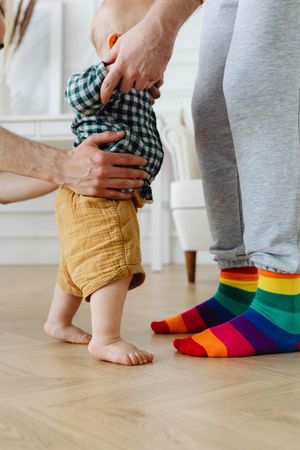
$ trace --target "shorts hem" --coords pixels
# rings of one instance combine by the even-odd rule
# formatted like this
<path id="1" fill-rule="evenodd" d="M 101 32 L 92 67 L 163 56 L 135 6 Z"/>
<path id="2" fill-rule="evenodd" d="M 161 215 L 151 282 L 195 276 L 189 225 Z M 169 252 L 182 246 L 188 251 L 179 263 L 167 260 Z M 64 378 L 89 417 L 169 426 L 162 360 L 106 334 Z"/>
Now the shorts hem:
<path id="1" fill-rule="evenodd" d="M 146 276 L 143 267 L 139 264 L 136 265 L 131 265 L 124 267 L 119 268 L 118 270 L 114 272 L 109 274 L 105 277 L 101 276 L 101 279 L 89 284 L 88 286 L 83 289 L 83 298 L 87 301 L 89 301 L 90 296 L 96 291 L 106 286 L 120 278 L 127 276 L 134 275 L 141 275 L 134 277 L 129 287 L 129 290 L 135 289 L 143 284 L 145 280 Z"/>
<path id="2" fill-rule="evenodd" d="M 79 290 L 70 287 L 67 283 L 63 282 L 61 279 L 57 279 L 56 281 L 58 286 L 62 289 L 67 293 L 76 296 L 74 297 L 82 298 L 82 292 L 78 289 Z"/>

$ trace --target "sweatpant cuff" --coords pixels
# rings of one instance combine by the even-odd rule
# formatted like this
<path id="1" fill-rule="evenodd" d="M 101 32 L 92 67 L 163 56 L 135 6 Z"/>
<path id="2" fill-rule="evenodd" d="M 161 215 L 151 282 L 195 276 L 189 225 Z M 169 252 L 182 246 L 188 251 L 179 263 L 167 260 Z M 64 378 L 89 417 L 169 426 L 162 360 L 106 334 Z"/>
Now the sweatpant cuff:
<path id="1" fill-rule="evenodd" d="M 255 265 L 254 263 L 247 259 L 243 260 L 234 261 L 230 260 L 218 260 L 217 263 L 219 269 L 235 268 L 246 267 L 254 267 Z"/>
<path id="2" fill-rule="evenodd" d="M 256 263 L 255 265 L 259 270 L 263 270 L 276 273 L 284 273 L 282 274 L 288 273 L 292 273 L 290 272 L 288 272 L 274 268 L 272 267 L 259 264 Z M 300 276 L 300 271 L 295 271 L 297 272 L 292 272 L 294 274 L 299 274 Z"/>

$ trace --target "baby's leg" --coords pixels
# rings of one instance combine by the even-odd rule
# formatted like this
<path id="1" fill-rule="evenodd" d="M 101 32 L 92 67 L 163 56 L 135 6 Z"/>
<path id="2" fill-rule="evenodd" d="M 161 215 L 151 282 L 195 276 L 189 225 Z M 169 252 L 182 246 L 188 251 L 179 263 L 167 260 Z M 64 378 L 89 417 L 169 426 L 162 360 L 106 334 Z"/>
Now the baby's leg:
<path id="1" fill-rule="evenodd" d="M 78 344 L 88 344 L 91 339 L 91 335 L 72 324 L 72 320 L 76 313 L 83 299 L 67 293 L 56 284 L 55 288 L 53 300 L 51 304 L 47 319 L 44 325 L 44 332 L 51 337 L 67 342 Z"/>
<path id="2" fill-rule="evenodd" d="M 101 360 L 127 365 L 136 365 L 150 363 L 153 359 L 153 355 L 146 352 L 123 340 L 120 335 L 120 331 L 123 309 L 129 285 L 132 277 L 128 276 L 117 280 L 97 291 L 91 296 L 92 338 L 89 344 L 89 351 L 91 355 Z"/>

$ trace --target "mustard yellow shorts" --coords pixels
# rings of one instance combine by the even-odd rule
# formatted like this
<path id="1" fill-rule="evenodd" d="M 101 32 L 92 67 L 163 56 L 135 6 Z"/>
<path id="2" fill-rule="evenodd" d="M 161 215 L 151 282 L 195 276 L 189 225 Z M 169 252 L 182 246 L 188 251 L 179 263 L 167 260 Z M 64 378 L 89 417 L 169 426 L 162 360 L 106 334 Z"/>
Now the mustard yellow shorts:
<path id="1" fill-rule="evenodd" d="M 60 265 L 57 282 L 62 289 L 78 297 L 82 297 L 88 300 L 91 294 L 121 277 L 133 275 L 129 290 L 137 287 L 145 281 L 145 273 L 141 264 L 140 237 L 136 206 L 132 200 L 118 201 L 81 196 L 62 186 L 58 191 L 56 203 L 56 214 L 61 247 Z"/>

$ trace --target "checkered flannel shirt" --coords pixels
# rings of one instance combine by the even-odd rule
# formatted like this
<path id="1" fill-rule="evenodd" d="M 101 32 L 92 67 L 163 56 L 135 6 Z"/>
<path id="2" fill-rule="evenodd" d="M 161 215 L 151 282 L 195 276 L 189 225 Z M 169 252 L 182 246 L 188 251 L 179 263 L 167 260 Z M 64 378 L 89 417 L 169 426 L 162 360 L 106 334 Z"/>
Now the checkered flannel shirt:
<path id="1" fill-rule="evenodd" d="M 106 106 L 102 104 L 100 98 L 100 91 L 101 85 L 107 73 L 104 62 L 102 62 L 89 68 L 80 74 L 76 74 L 69 79 L 65 95 L 67 101 L 72 108 L 76 115 L 72 125 L 72 130 L 75 136 L 74 148 L 78 146 L 83 140 L 93 134 L 108 131 L 126 131 L 125 137 L 118 142 L 107 144 L 100 148 L 106 151 L 131 153 L 145 158 L 148 162 L 146 166 L 142 168 L 150 175 L 150 179 L 146 181 L 140 195 L 147 201 L 152 202 L 152 191 L 150 185 L 160 169 L 163 159 L 163 150 L 156 124 L 156 117 L 153 109 L 149 92 L 145 90 L 141 92 L 131 89 L 126 95 L 117 90 L 114 91 L 110 101 Z"/>

